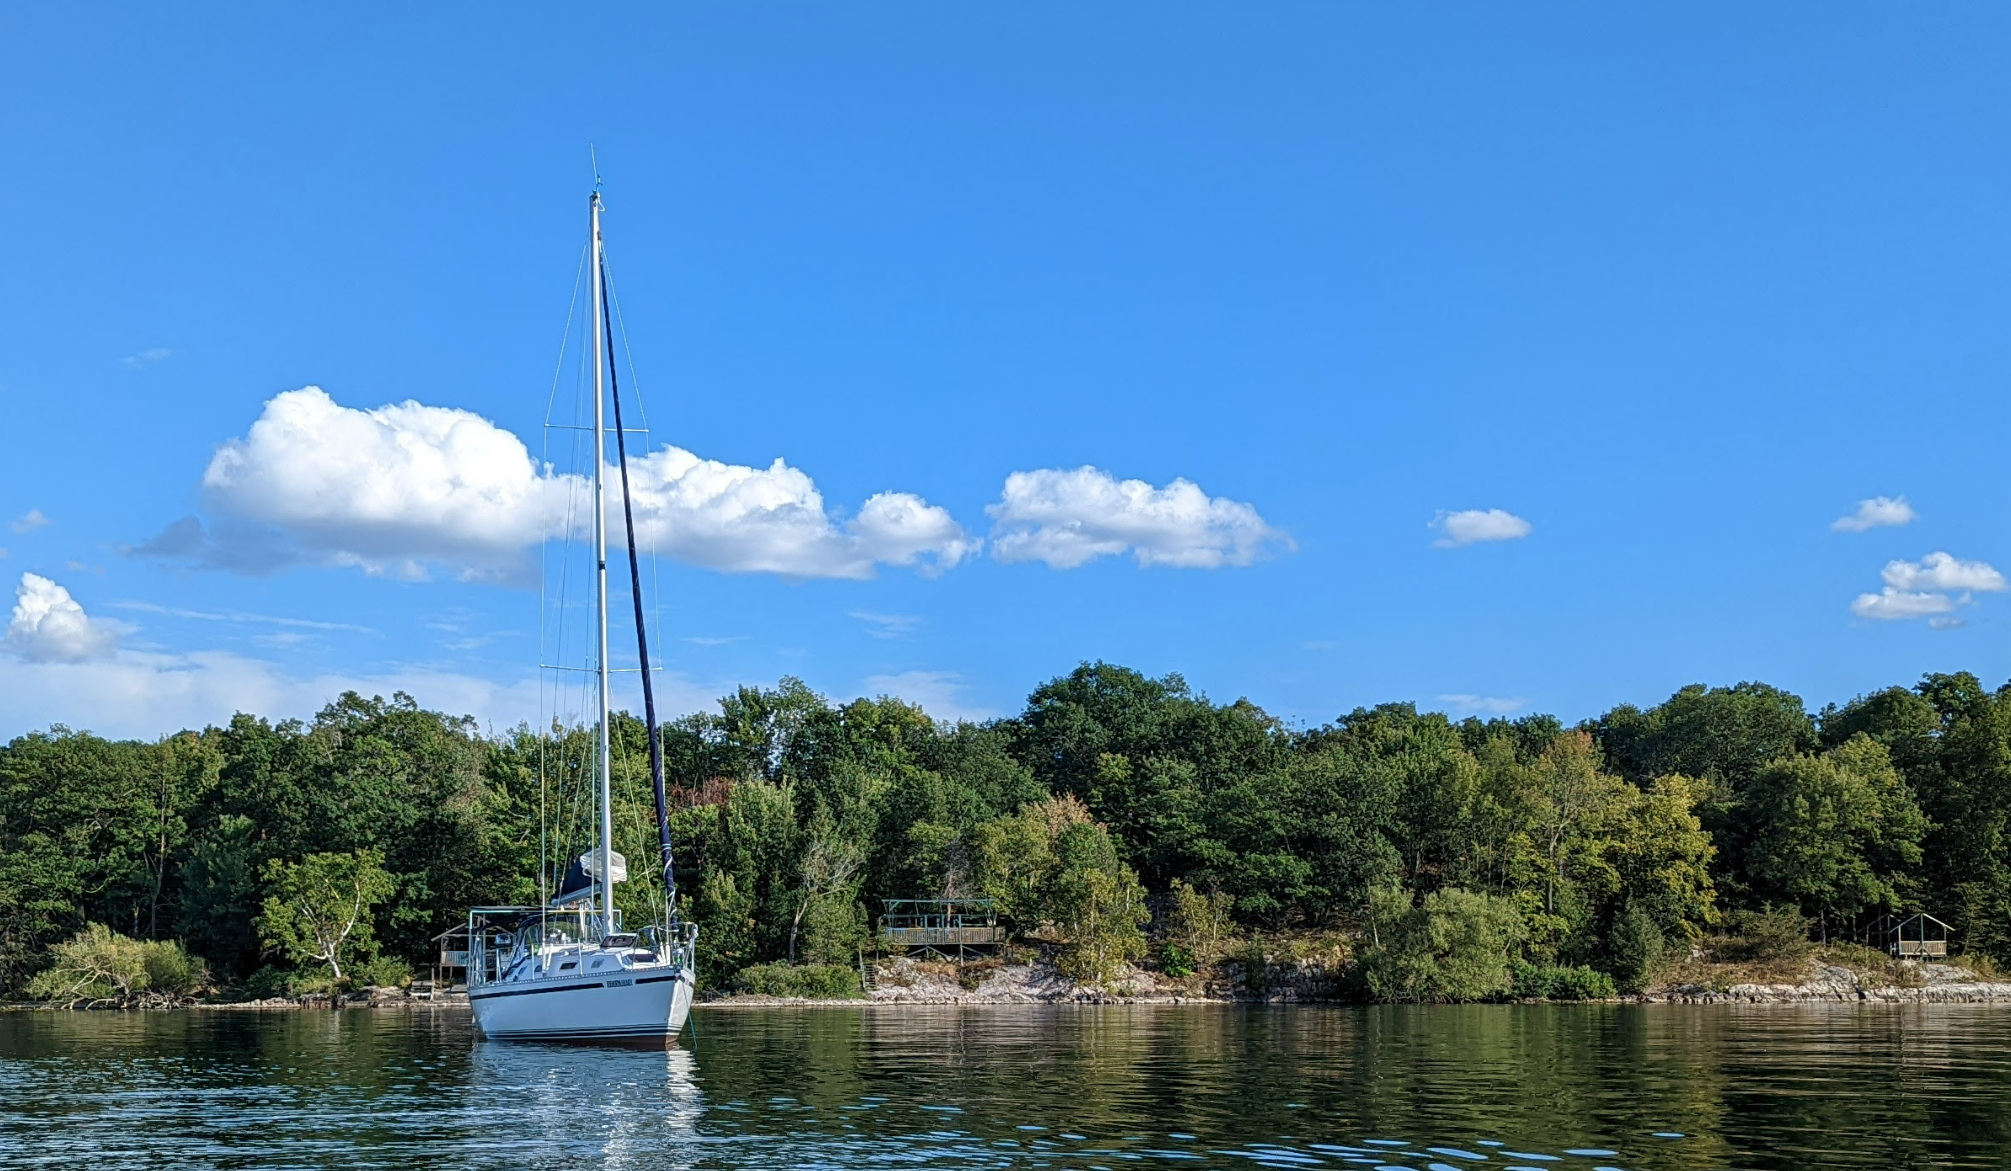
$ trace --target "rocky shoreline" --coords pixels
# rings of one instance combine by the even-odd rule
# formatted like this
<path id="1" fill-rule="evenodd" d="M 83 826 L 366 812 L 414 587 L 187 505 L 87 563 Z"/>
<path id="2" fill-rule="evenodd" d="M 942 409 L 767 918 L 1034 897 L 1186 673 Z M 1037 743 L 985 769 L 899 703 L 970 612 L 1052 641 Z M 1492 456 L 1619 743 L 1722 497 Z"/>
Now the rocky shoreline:
<path id="1" fill-rule="evenodd" d="M 1110 988 L 1077 984 L 1044 964 L 1005 965 L 984 970 L 980 978 L 967 984 L 938 966 L 898 962 L 879 966 L 875 985 L 864 998 L 828 999 L 736 994 L 704 1001 L 709 1007 L 934 1005 L 961 1006 L 1032 1004 L 1332 1004 L 1335 975 L 1310 964 L 1273 975 L 1271 990 L 1256 996 L 1237 986 L 1196 979 L 1174 980 L 1136 969 Z M 1759 1004 L 1879 1003 L 1904 1004 L 2011 1004 L 2011 982 L 1983 980 L 1949 965 L 1918 965 L 1905 969 L 1909 983 L 1881 982 L 1842 966 L 1812 962 L 1807 977 L 1797 982 L 1765 983 L 1744 982 L 1676 983 L 1651 988 L 1640 994 L 1589 1003 Z"/>
<path id="2" fill-rule="evenodd" d="M 865 995 L 851 998 L 810 998 L 741 993 L 708 997 L 700 1001 L 706 1008 L 819 1007 L 869 1008 L 915 1006 L 1112 1005 L 1334 1004 L 1335 976 L 1311 964 L 1274 974 L 1266 993 L 1255 996 L 1235 983 L 1193 977 L 1178 979 L 1135 969 L 1110 986 L 1080 984 L 1043 963 L 997 965 L 975 970 L 897 960 L 870 969 L 872 986 Z M 1734 982 L 1728 978 L 1668 983 L 1635 995 L 1588 1003 L 1633 1003 L 1706 1005 L 1917 1004 L 2011 1004 L 2011 981 L 1981 979 L 1962 969 L 1942 964 L 1901 966 L 1902 983 L 1892 983 L 1842 966 L 1814 961 L 1804 979 L 1792 982 Z M 444 992 L 418 998 L 401 988 L 377 988 L 336 996 L 275 997 L 241 1002 L 191 1002 L 175 1007 L 239 1011 L 377 1008 L 465 1008 L 466 993 Z M 44 1004 L 20 1003 L 0 1006 L 10 1010 L 43 1009 Z"/>
<path id="3" fill-rule="evenodd" d="M 1811 977 L 1798 983 L 1733 983 L 1722 986 L 1688 983 L 1653 989 L 1636 999 L 1647 1002 L 1705 1004 L 1733 1003 L 1754 1004 L 1844 1003 L 1852 1002 L 1917 1004 L 1922 1003 L 1965 1004 L 2011 1002 L 2011 982 L 1981 980 L 1963 970 L 1939 964 L 1913 965 L 1908 972 L 1915 979 L 1903 984 L 1878 982 L 1844 966 L 1815 962 Z"/>

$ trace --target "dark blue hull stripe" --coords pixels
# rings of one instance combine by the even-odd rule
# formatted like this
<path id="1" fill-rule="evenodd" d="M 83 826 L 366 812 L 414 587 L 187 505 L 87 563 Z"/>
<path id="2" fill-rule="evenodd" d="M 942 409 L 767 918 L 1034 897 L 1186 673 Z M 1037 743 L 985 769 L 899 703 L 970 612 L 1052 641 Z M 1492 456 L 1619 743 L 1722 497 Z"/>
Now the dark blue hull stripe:
<path id="1" fill-rule="evenodd" d="M 605 1028 L 583 1031 L 557 1029 L 545 1030 L 513 1030 L 490 1036 L 491 1040 L 585 1039 L 607 1037 L 661 1037 L 670 1035 L 671 1031 L 667 1023 L 663 1025 L 641 1026 L 625 1028 Z"/>
<path id="2" fill-rule="evenodd" d="M 567 985 L 555 987 L 536 987 L 493 992 L 470 993 L 470 1001 L 482 1000 L 506 997 L 601 988 L 606 986 L 603 982 L 593 982 Z M 633 983 L 639 985 L 677 980 L 682 973 L 674 973 L 667 975 L 636 978 Z"/>

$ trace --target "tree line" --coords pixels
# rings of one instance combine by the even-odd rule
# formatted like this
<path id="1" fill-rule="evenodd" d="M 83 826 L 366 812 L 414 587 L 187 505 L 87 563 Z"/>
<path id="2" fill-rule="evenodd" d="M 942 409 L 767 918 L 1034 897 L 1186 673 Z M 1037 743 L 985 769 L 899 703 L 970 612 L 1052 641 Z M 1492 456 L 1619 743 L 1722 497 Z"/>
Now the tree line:
<path id="1" fill-rule="evenodd" d="M 1968 674 L 1933 675 L 1811 712 L 1799 697 L 1761 683 L 1685 688 L 1653 708 L 1624 705 L 1571 727 L 1550 716 L 1457 720 L 1400 703 L 1360 709 L 1316 728 L 1291 727 L 1246 700 L 1217 704 L 1182 681 L 1094 662 L 1039 686 L 1016 717 L 946 724 L 895 698 L 833 703 L 796 681 L 740 691 L 663 729 L 682 912 L 701 923 L 703 982 L 724 988 L 779 967 L 852 966 L 884 898 L 991 896 L 1015 937 L 1046 945 L 1063 968 L 1092 980 L 1147 957 L 1177 975 L 1236 935 L 1326 931 L 1351 940 L 1366 994 L 1382 999 L 1465 998 L 1511 964 L 1551 973 L 1605 973 L 1627 986 L 1740 914 L 1795 912 L 1816 936 L 1847 937 L 1879 914 L 1927 909 L 1955 926 L 1957 948 L 2011 963 L 2011 684 L 1993 691 Z M 0 992 L 19 996 L 85 931 L 177 944 L 224 987 L 273 989 L 311 973 L 347 981 L 431 961 L 433 938 L 473 905 L 534 902 L 590 837 L 588 729 L 521 727 L 496 737 L 401 695 L 388 700 L 344 694 L 308 722 L 236 716 L 228 725 L 122 742 L 55 726 L 0 747 Z M 618 847 L 638 864 L 619 896 L 632 924 L 658 915 L 645 731 L 626 714 L 613 721 Z M 1483 952 L 1491 967 L 1473 981 L 1448 972 Z"/>

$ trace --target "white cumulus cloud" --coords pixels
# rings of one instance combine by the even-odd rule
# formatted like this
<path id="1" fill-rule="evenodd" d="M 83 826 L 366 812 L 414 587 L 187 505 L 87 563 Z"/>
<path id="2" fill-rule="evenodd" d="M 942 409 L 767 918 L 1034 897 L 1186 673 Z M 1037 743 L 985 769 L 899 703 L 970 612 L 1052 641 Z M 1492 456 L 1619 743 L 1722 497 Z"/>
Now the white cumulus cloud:
<path id="1" fill-rule="evenodd" d="M 1891 526 L 1902 526 L 1916 519 L 1916 514 L 1903 495 L 1895 498 L 1878 497 L 1862 500 L 1854 513 L 1837 519 L 1832 524 L 1831 530 L 1841 532 L 1863 532 L 1876 527 Z"/>
<path id="2" fill-rule="evenodd" d="M 10 527 L 13 532 L 19 534 L 24 534 L 32 532 L 53 523 L 50 519 L 37 508 L 31 508 L 28 512 L 17 518 L 10 523 Z"/>
<path id="3" fill-rule="evenodd" d="M 730 572 L 763 571 L 791 577 L 867 578 L 878 564 L 922 567 L 924 572 L 938 572 L 954 566 L 979 547 L 945 510 L 909 493 L 887 492 L 871 496 L 853 517 L 841 524 L 833 520 L 810 476 L 778 459 L 765 470 L 701 459 L 679 448 L 665 447 L 630 465 L 638 544 L 687 562 Z M 610 532 L 620 533 L 619 497 L 612 492 Z M 583 482 L 574 489 L 583 500 L 586 489 Z"/>
<path id="4" fill-rule="evenodd" d="M 1896 559 L 1888 563 L 1881 575 L 1886 586 L 1896 590 L 1930 590 L 2003 592 L 2008 588 L 2004 575 L 1987 563 L 1979 561 L 1962 561 L 1945 552 L 1928 553 L 1918 564 Z"/>
<path id="5" fill-rule="evenodd" d="M 202 476 L 203 499 L 215 523 L 184 518 L 130 552 L 203 562 L 241 572 L 266 572 L 292 562 L 357 565 L 372 573 L 417 578 L 438 564 L 471 578 L 520 576 L 528 570 L 530 550 L 546 539 L 590 529 L 588 478 L 538 466 L 519 437 L 472 412 L 408 402 L 366 410 L 342 406 L 316 386 L 271 398 L 246 435 L 222 445 Z M 730 465 L 668 445 L 630 460 L 638 545 L 681 561 L 727 572 L 768 572 L 798 578 L 867 578 L 882 564 L 916 566 L 926 573 L 951 568 L 979 548 L 946 511 L 906 492 L 873 495 L 848 519 L 831 512 L 809 476 L 779 459 L 766 468 Z M 619 480 L 608 472 L 610 539 L 622 540 Z"/>
<path id="6" fill-rule="evenodd" d="M 23 573 L 17 587 L 17 596 L 5 634 L 5 645 L 13 654 L 31 662 L 79 662 L 108 655 L 117 643 L 113 630 L 92 621 L 63 585 L 33 573 Z"/>
<path id="7" fill-rule="evenodd" d="M 1476 543 L 1512 540 L 1525 537 L 1533 530 L 1530 522 L 1502 509 L 1470 509 L 1438 513 L 1429 526 L 1443 535 L 1433 544 L 1442 548 L 1460 547 Z"/>
<path id="8" fill-rule="evenodd" d="M 1959 605 L 1971 602 L 1973 594 L 2003 592 L 2011 588 L 2004 575 L 1989 564 L 1981 561 L 1962 561 L 1945 552 L 1932 552 L 1918 562 L 1893 560 L 1882 571 L 1883 588 L 1879 592 L 1859 594 L 1851 606 L 1853 614 L 1866 619 L 1901 620 L 1930 617 L 1935 628 L 1952 628 L 1962 623 L 1945 617 Z"/>
<path id="9" fill-rule="evenodd" d="M 1087 465 L 1074 470 L 1050 469 L 1010 473 L 1000 500 L 986 509 L 995 522 L 992 538 L 993 555 L 1004 562 L 1040 560 L 1057 569 L 1074 568 L 1098 557 L 1130 553 L 1139 565 L 1213 569 L 1226 565 L 1249 565 L 1273 543 L 1291 547 L 1290 539 L 1267 524 L 1250 504 L 1208 495 L 1195 483 L 1180 477 L 1161 489 L 1140 480 L 1119 481 L 1108 472 Z"/>
<path id="10" fill-rule="evenodd" d="M 1883 620 L 1904 620 L 1948 613 L 1955 608 L 1955 601 L 1946 594 L 1934 592 L 1904 591 L 1889 586 L 1876 593 L 1859 594 L 1850 607 L 1854 615 L 1864 618 Z"/>

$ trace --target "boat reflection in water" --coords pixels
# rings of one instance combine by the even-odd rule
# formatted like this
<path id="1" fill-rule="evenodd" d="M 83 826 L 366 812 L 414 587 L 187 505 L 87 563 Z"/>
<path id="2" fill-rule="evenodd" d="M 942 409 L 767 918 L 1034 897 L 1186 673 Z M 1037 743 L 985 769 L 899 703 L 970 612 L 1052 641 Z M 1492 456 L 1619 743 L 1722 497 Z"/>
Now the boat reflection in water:
<path id="1" fill-rule="evenodd" d="M 579 1165 L 685 1167 L 703 1163 L 698 1125 L 705 1109 L 691 1051 L 657 1041 L 652 1047 L 643 1042 L 578 1044 L 477 1042 L 472 1049 L 466 1097 L 497 1117 L 493 1137 L 475 1140 L 485 1147 L 477 1161 L 486 1162 L 507 1147 L 534 1158 L 527 1165 L 548 1165 L 552 1155 L 575 1154 Z"/>

